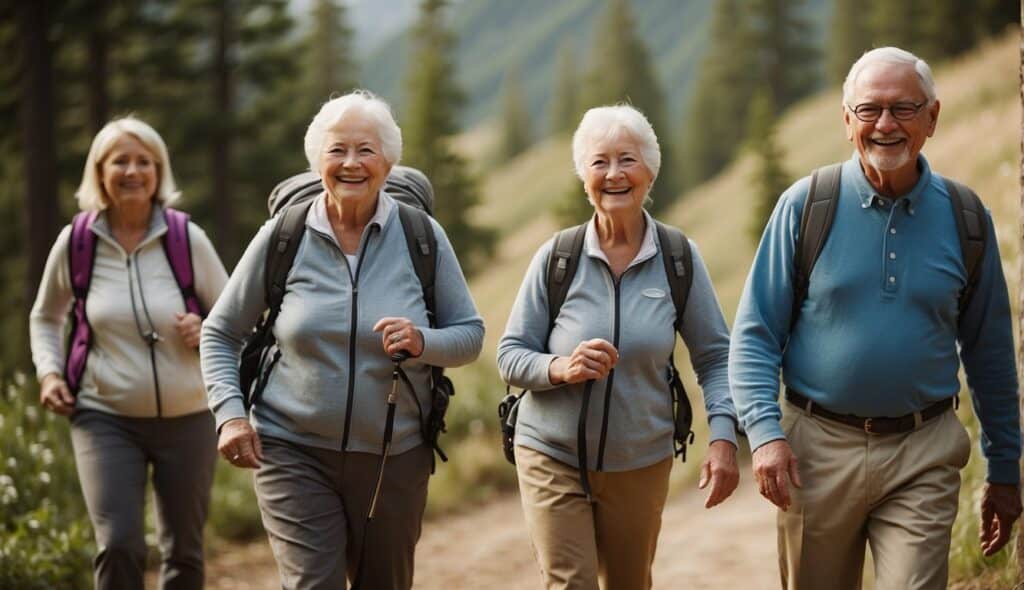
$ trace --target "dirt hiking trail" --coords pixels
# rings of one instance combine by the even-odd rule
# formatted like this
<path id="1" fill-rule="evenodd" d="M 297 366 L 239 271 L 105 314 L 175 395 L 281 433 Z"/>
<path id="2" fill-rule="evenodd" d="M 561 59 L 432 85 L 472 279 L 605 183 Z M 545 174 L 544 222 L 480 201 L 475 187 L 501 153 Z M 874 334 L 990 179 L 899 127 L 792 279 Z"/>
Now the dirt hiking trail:
<path id="1" fill-rule="evenodd" d="M 692 486 L 670 498 L 665 510 L 654 569 L 654 589 L 741 588 L 748 590 L 777 589 L 779 585 L 774 525 L 775 511 L 756 493 L 748 471 L 744 473 L 736 493 L 724 504 L 709 511 L 703 508 L 704 493 Z M 459 515 L 432 520 L 425 523 L 422 537 L 417 547 L 415 590 L 534 590 L 542 588 L 516 494 Z M 219 590 L 275 590 L 280 588 L 272 556 L 265 540 L 230 548 L 211 557 L 207 564 L 207 588 Z"/>

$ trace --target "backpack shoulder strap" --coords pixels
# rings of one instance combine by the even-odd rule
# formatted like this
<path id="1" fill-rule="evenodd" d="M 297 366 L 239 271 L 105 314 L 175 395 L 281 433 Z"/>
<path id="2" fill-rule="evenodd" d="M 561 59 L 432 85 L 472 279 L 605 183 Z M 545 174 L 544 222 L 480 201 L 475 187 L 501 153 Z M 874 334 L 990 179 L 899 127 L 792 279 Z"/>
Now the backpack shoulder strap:
<path id="1" fill-rule="evenodd" d="M 569 288 L 578 266 L 581 255 L 586 229 L 586 223 L 562 230 L 555 234 L 554 243 L 548 260 L 546 283 L 548 296 L 549 324 L 549 332 L 553 327 L 566 298 Z"/>
<path id="2" fill-rule="evenodd" d="M 793 306 L 790 324 L 791 329 L 795 323 L 801 306 L 808 293 L 810 276 L 816 262 L 821 253 L 832 226 L 839 199 L 842 163 L 837 163 L 816 169 L 812 174 L 810 187 L 803 209 L 795 250 L 795 273 L 793 289 Z"/>
<path id="3" fill-rule="evenodd" d="M 277 221 L 272 232 L 265 265 L 264 287 L 267 306 L 270 311 L 267 321 L 268 326 L 273 324 L 284 297 L 286 281 L 306 229 L 305 222 L 309 209 L 314 200 L 310 200 L 284 209 Z"/>
<path id="4" fill-rule="evenodd" d="M 78 213 L 72 220 L 69 244 L 68 269 L 74 298 L 70 315 L 70 328 L 66 350 L 64 377 L 72 393 L 78 395 L 92 341 L 91 330 L 86 313 L 86 299 L 90 286 L 98 240 L 91 228 L 98 214 L 96 211 Z"/>
<path id="5" fill-rule="evenodd" d="M 91 229 L 98 215 L 98 211 L 90 211 L 77 213 L 73 218 L 69 246 L 69 274 L 74 295 L 76 299 L 84 299 L 87 295 L 91 281 L 97 243 L 97 238 Z"/>
<path id="6" fill-rule="evenodd" d="M 411 259 L 422 289 L 431 327 L 436 327 L 436 310 L 435 289 L 437 246 L 436 236 L 431 225 L 429 215 L 424 211 L 396 200 L 399 217 Z"/>
<path id="7" fill-rule="evenodd" d="M 189 215 L 181 211 L 170 208 L 164 208 L 164 216 L 167 227 L 167 231 L 164 236 L 162 242 L 166 257 L 184 300 L 187 311 L 205 317 L 205 310 L 203 310 L 195 290 L 193 263 L 188 229 Z"/>
<path id="8" fill-rule="evenodd" d="M 962 314 L 973 295 L 979 279 L 981 264 L 988 238 L 986 213 L 982 202 L 975 192 L 965 185 L 946 177 L 945 183 L 948 190 L 956 224 L 963 262 L 967 272 L 967 282 L 959 301 L 959 310 Z"/>
<path id="9" fill-rule="evenodd" d="M 679 229 L 654 220 L 659 240 L 664 265 L 676 314 L 675 330 L 681 329 L 684 314 L 693 278 L 693 267 L 692 250 L 685 234 Z"/>

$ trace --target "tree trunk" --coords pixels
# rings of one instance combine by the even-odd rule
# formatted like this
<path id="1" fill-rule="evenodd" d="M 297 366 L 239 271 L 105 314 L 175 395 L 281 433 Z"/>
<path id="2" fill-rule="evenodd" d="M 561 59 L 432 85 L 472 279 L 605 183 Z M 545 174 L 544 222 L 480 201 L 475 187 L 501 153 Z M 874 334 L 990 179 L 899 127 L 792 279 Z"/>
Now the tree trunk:
<path id="1" fill-rule="evenodd" d="M 25 302 L 30 306 L 34 298 L 49 250 L 56 236 L 58 224 L 58 182 L 54 117 L 56 112 L 54 92 L 52 47 L 48 39 L 48 1 L 17 2 L 18 43 L 21 56 L 20 123 L 24 161 L 25 186 L 23 216 L 28 257 L 25 286 Z"/>
<path id="2" fill-rule="evenodd" d="M 216 6 L 216 41 L 213 72 L 214 98 L 214 135 L 211 148 L 211 171 L 212 185 L 211 204 L 216 225 L 217 249 L 230 269 L 237 260 L 238 244 L 235 219 L 236 215 L 231 188 L 231 143 L 234 131 L 232 122 L 233 88 L 231 51 L 233 43 L 233 0 L 221 0 Z"/>
<path id="3" fill-rule="evenodd" d="M 108 28 L 108 0 L 92 0 L 90 7 L 95 23 L 88 36 L 88 59 L 89 67 L 86 74 L 88 87 L 90 121 L 92 132 L 97 133 L 108 121 L 110 112 L 108 90 L 107 92 L 109 35 Z"/>
<path id="4" fill-rule="evenodd" d="M 1017 301 L 1019 334 L 1024 335 L 1024 120 L 1022 120 L 1021 132 L 1020 167 L 1020 206 L 1018 227 L 1020 252 L 1018 254 L 1018 286 Z M 1022 35 L 1020 43 L 1020 93 L 1022 106 L 1024 106 L 1024 3 L 1021 3 L 1021 21 Z M 1024 576 L 1024 533 L 1020 528 L 1020 522 L 1018 522 L 1016 548 L 1018 576 Z M 1024 382 L 1024 347 L 1018 347 L 1018 357 L 1017 361 L 1019 382 Z"/>

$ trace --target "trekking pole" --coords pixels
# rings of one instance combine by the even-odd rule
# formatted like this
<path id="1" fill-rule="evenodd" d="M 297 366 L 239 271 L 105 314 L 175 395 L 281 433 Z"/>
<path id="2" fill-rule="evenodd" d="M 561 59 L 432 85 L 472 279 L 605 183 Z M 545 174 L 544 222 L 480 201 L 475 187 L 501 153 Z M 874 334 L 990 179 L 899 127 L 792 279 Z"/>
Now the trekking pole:
<path id="1" fill-rule="evenodd" d="M 373 519 L 375 515 L 380 492 L 382 485 L 386 461 L 390 451 L 392 440 L 394 421 L 397 403 L 397 394 L 401 363 L 410 356 L 405 350 L 392 355 L 391 359 L 394 364 L 392 375 L 392 387 L 386 399 L 387 413 L 383 438 L 381 462 L 368 514 L 368 521 Z"/>
<path id="2" fill-rule="evenodd" d="M 578 419 L 577 442 L 577 449 L 578 469 L 580 477 L 581 486 L 585 495 L 588 504 L 593 504 L 592 493 L 588 473 L 587 444 L 587 420 L 592 389 L 595 380 L 588 380 L 585 385 L 583 394 L 581 400 L 581 406 Z"/>
<path id="3" fill-rule="evenodd" d="M 400 351 L 390 356 L 394 365 L 392 376 L 392 387 L 386 399 L 387 412 L 382 447 L 382 453 L 381 460 L 363 531 L 360 554 L 352 590 L 360 590 L 362 586 L 367 539 L 367 532 L 375 515 L 384 475 L 387 458 L 390 452 L 397 401 L 397 392 L 399 379 L 401 371 L 400 364 L 410 356 L 407 351 Z"/>

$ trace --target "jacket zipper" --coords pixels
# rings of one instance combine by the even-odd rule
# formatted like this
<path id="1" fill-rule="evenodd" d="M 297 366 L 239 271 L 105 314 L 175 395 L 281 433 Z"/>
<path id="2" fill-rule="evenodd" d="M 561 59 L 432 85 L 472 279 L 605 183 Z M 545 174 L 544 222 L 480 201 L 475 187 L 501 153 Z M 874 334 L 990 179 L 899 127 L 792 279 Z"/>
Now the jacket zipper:
<path id="1" fill-rule="evenodd" d="M 356 350 L 358 289 L 358 279 L 363 266 L 363 260 L 367 249 L 366 244 L 376 225 L 371 225 L 370 232 L 366 233 L 360 245 L 359 256 L 354 274 L 346 256 L 339 246 L 339 251 L 349 274 L 352 284 L 352 296 L 350 322 L 349 353 L 349 369 L 347 395 L 346 411 L 341 450 L 347 452 L 354 399 Z"/>
<path id="2" fill-rule="evenodd" d="M 602 471 L 606 444 L 610 410 L 610 399 L 614 381 L 615 369 L 611 368 L 606 381 L 602 422 L 597 461 L 596 471 Z M 615 299 L 614 304 L 614 319 L 613 346 L 617 349 L 619 348 L 620 328 L 621 282 L 624 275 L 637 265 L 631 266 L 624 270 L 616 281 L 607 262 L 601 261 L 606 269 L 613 283 Z"/>
<path id="3" fill-rule="evenodd" d="M 155 359 L 155 345 L 157 336 L 151 324 L 149 335 L 141 334 L 149 349 L 151 369 L 153 378 L 156 409 L 158 418 L 162 418 L 162 402 L 157 369 Z M 132 275 L 131 254 L 128 254 L 126 260 L 126 268 L 128 276 L 130 289 L 129 294 L 132 301 L 133 311 L 138 326 L 138 320 L 137 313 L 134 306 L 134 296 L 132 286 Z M 143 296 L 142 287 L 139 283 L 139 292 L 140 300 Z"/>

